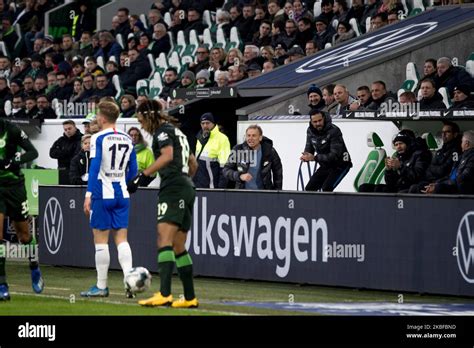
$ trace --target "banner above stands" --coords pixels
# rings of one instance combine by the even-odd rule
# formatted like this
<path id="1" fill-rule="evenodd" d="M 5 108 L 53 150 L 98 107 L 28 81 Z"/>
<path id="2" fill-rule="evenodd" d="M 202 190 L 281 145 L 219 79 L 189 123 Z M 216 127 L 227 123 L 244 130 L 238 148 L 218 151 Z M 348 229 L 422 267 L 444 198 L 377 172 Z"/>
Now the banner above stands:
<path id="1" fill-rule="evenodd" d="M 197 88 L 193 89 L 181 88 L 175 89 L 171 92 L 174 99 L 184 99 L 207 98 L 237 98 L 237 92 L 235 88 L 231 87 L 211 87 L 209 88 Z"/>
<path id="2" fill-rule="evenodd" d="M 474 120 L 474 110 L 425 110 L 427 111 L 412 112 L 408 111 L 390 112 L 389 113 L 376 111 L 348 111 L 343 113 L 340 118 L 375 120 L 373 119 L 388 120 L 428 120 L 451 119 L 455 120 L 459 119 Z"/>

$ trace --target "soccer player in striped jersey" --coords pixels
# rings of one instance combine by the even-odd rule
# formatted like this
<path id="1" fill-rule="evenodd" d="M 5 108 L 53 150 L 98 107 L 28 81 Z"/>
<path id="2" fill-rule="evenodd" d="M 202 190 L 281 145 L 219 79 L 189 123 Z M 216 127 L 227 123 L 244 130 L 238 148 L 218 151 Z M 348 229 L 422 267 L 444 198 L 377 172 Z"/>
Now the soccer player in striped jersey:
<path id="1" fill-rule="evenodd" d="M 107 285 L 107 276 L 110 260 L 108 241 L 110 231 L 112 231 L 118 252 L 118 257 L 124 276 L 132 267 L 132 254 L 127 238 L 127 233 L 130 201 L 126 183 L 137 175 L 137 160 L 131 138 L 124 132 L 116 129 L 115 124 L 120 112 L 118 106 L 112 102 L 99 102 L 97 118 L 101 131 L 92 136 L 90 154 L 91 162 L 88 185 L 84 203 L 84 213 L 90 217 L 90 225 L 93 230 L 95 249 L 95 258 L 97 273 L 97 284 L 92 286 L 89 290 L 81 292 L 82 297 L 106 297 L 110 294 Z M 132 298 L 133 294 L 126 290 L 126 296 Z"/>

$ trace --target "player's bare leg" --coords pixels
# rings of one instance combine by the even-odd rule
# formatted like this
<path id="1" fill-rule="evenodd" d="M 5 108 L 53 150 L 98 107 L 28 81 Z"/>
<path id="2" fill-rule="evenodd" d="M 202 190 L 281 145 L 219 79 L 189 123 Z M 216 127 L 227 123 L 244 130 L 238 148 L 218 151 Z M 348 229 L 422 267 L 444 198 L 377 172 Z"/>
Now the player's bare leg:
<path id="1" fill-rule="evenodd" d="M 32 286 L 34 293 L 41 293 L 44 288 L 44 283 L 39 266 L 38 254 L 37 247 L 37 243 L 36 239 L 30 231 L 29 225 L 28 221 L 14 221 L 13 223 L 16 234 L 19 242 L 25 246 L 30 248 L 29 265 L 31 272 Z"/>
<path id="2" fill-rule="evenodd" d="M 81 297 L 108 297 L 109 293 L 107 285 L 107 276 L 110 263 L 110 257 L 108 241 L 109 239 L 109 230 L 103 230 L 93 229 L 94 240 L 95 248 L 95 259 L 97 274 L 97 284 L 91 287 L 89 290 L 81 292 Z"/>
<path id="3" fill-rule="evenodd" d="M 184 291 L 184 298 L 174 301 L 172 305 L 173 308 L 194 308 L 198 307 L 198 302 L 194 291 L 192 259 L 185 247 L 187 237 L 187 233 L 181 230 L 179 230 L 175 235 L 173 244 L 173 248 L 175 255 L 178 274 L 182 282 Z"/>
<path id="4" fill-rule="evenodd" d="M 3 238 L 3 233 L 4 215 L 0 213 L 0 302 L 2 301 L 6 301 L 10 300 L 10 298 L 6 277 L 5 269 L 6 253 L 5 246 Z"/>
<path id="5" fill-rule="evenodd" d="M 125 229 L 113 230 L 113 235 L 115 243 L 117 247 L 118 255 L 118 259 L 122 269 L 124 276 L 129 272 L 132 267 L 132 252 L 129 244 L 127 240 L 127 229 L 123 228 Z M 136 296 L 126 288 L 124 283 L 125 290 L 125 294 L 127 298 L 133 298 Z"/>
<path id="6" fill-rule="evenodd" d="M 160 292 L 154 294 L 154 296 L 148 299 L 139 301 L 139 305 L 150 306 L 167 306 L 172 304 L 173 298 L 171 294 L 171 279 L 175 261 L 175 256 L 173 250 L 173 242 L 179 226 L 171 223 L 163 222 L 158 224 L 157 229 L 158 260 L 158 265 L 160 276 Z"/>

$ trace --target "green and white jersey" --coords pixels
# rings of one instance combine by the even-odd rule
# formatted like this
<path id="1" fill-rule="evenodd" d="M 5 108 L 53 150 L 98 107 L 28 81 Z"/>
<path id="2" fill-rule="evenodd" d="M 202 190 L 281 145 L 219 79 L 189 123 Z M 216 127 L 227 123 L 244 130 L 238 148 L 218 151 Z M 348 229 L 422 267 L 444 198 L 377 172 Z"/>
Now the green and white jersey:
<path id="1" fill-rule="evenodd" d="M 19 165 L 34 160 L 39 154 L 30 141 L 26 133 L 16 126 L 8 121 L 0 119 L 0 159 L 3 160 L 12 161 L 12 165 L 5 169 L 0 168 L 0 186 L 11 185 L 24 182 L 24 177 L 19 166 Z M 25 152 L 22 154 L 20 150 L 22 148 Z"/>
<path id="2" fill-rule="evenodd" d="M 173 146 L 173 160 L 165 167 L 158 171 L 161 178 L 161 188 L 171 183 L 176 179 L 188 174 L 189 169 L 188 162 L 190 154 L 189 145 L 186 137 L 182 132 L 182 131 L 170 123 L 165 123 L 154 133 L 152 148 L 155 158 L 158 159 L 161 154 L 161 149 L 168 146 Z"/>

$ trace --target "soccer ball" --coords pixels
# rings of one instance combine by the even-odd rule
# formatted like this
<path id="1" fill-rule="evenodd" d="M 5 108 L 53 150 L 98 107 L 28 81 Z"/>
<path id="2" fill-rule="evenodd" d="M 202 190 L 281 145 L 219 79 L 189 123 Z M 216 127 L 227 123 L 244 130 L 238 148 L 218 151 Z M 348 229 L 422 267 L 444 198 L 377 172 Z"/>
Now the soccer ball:
<path id="1" fill-rule="evenodd" d="M 136 267 L 131 269 L 126 275 L 124 280 L 125 284 L 127 290 L 131 291 L 133 293 L 140 293 L 146 291 L 150 287 L 151 283 L 151 279 L 152 277 L 150 273 L 146 268 L 142 267 Z"/>

